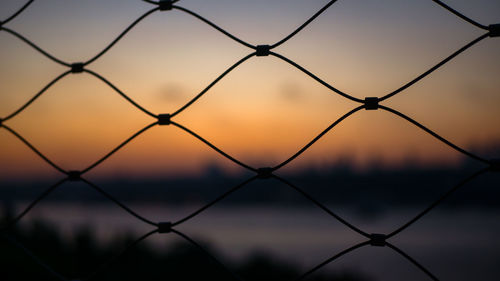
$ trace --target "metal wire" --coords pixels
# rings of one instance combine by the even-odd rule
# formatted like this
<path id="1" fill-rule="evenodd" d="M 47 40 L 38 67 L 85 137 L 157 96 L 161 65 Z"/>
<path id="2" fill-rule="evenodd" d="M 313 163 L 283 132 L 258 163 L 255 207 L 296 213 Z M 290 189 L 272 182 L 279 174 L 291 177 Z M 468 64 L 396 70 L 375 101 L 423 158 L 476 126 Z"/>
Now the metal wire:
<path id="1" fill-rule="evenodd" d="M 321 268 L 332 262 L 337 259 L 355 250 L 365 246 L 369 245 L 370 241 L 366 241 L 357 244 L 346 249 L 326 260 L 322 262 L 313 268 L 309 270 L 295 280 L 298 280 L 296 281 L 303 280 L 307 277 Z"/>
<path id="2" fill-rule="evenodd" d="M 34 200 L 16 217 L 7 223 L 9 223 L 10 224 L 3 228 L 7 229 L 13 227 L 19 221 L 29 212 L 43 199 L 65 182 L 67 181 L 67 178 L 64 178 L 51 186 L 41 194 Z"/>
<path id="3" fill-rule="evenodd" d="M 388 247 L 392 249 L 405 258 L 423 272 L 429 277 L 433 280 L 438 281 L 439 279 L 431 273 L 428 269 L 423 266 L 410 256 L 406 253 L 397 247 L 390 243 L 386 243 Z"/>
<path id="4" fill-rule="evenodd" d="M 214 263 L 225 271 L 229 273 L 233 279 L 241 281 L 243 280 L 237 275 L 230 270 L 221 262 L 210 253 L 198 243 L 185 234 L 181 232 L 176 230 L 172 230 L 172 233 L 176 234 L 184 239 L 193 245 L 210 258 Z"/>
<path id="5" fill-rule="evenodd" d="M 275 179 L 296 191 L 336 220 L 368 240 L 354 245 L 327 259 L 298 277 L 296 280 L 303 280 L 321 268 L 339 258 L 362 247 L 369 246 L 386 246 L 396 252 L 433 280 L 439 280 L 435 275 L 405 252 L 396 246 L 386 241 L 405 230 L 414 223 L 422 219 L 426 214 L 439 205 L 458 189 L 489 171 L 497 164 L 478 155 L 472 153 L 454 144 L 413 119 L 395 109 L 379 104 L 410 87 L 470 48 L 490 36 L 490 32 L 479 36 L 414 79 L 382 97 L 361 99 L 339 90 L 288 58 L 271 50 L 287 42 L 334 4 L 336 0 L 330 1 L 306 21 L 283 39 L 271 45 L 253 45 L 239 38 L 195 12 L 174 4 L 179 1 L 157 1 L 143 0 L 141 1 L 157 6 L 144 13 L 123 30 L 115 39 L 93 57 L 83 63 L 68 63 L 57 58 L 17 32 L 5 26 L 19 15 L 35 1 L 30 0 L 12 15 L 0 23 L 0 29 L 24 42 L 54 62 L 70 68 L 51 81 L 24 104 L 12 113 L 0 119 L 0 127 L 11 133 L 53 168 L 62 173 L 64 177 L 52 185 L 32 201 L 22 212 L 0 229 L 1 236 L 15 246 L 19 248 L 56 278 L 60 280 L 67 280 L 8 233 L 42 200 L 67 181 L 80 181 L 98 192 L 137 219 L 155 228 L 140 237 L 107 263 L 83 280 L 91 280 L 103 272 L 140 242 L 155 234 L 173 233 L 181 237 L 209 256 L 214 263 L 225 270 L 236 280 L 242 280 L 210 253 L 186 234 L 173 228 L 188 221 L 250 183 L 258 179 Z M 461 181 L 450 189 L 421 212 L 400 227 L 388 234 L 371 234 L 360 229 L 338 215 L 312 196 L 307 191 L 275 173 L 298 157 L 331 130 L 350 116 L 358 113 L 363 109 L 381 109 L 402 118 L 453 149 L 487 166 Z M 180 114 L 197 101 L 230 72 L 254 56 L 270 56 L 279 58 L 339 95 L 360 105 L 343 115 L 290 157 L 274 167 L 254 168 L 231 156 L 195 132 L 183 125 L 170 119 Z M 101 75 L 85 67 L 101 57 L 120 41 L 131 29 L 153 13 L 160 10 L 176 10 L 195 17 L 241 45 L 255 50 L 232 65 L 182 107 L 170 114 L 155 114 L 140 105 Z M 231 188 L 197 210 L 175 222 L 155 222 L 137 213 L 96 184 L 82 177 L 82 175 L 94 169 L 138 136 L 156 125 L 171 125 L 184 131 L 205 144 L 218 153 L 236 164 L 256 174 Z M 136 108 L 156 120 L 134 134 L 104 156 L 80 171 L 68 171 L 51 161 L 33 145 L 5 123 L 19 115 L 51 87 L 69 74 L 85 72 L 101 80 Z M 488 26 L 478 23 L 442 2 L 437 0 L 432 0 L 438 5 L 467 22 L 481 29 L 489 30 Z"/>

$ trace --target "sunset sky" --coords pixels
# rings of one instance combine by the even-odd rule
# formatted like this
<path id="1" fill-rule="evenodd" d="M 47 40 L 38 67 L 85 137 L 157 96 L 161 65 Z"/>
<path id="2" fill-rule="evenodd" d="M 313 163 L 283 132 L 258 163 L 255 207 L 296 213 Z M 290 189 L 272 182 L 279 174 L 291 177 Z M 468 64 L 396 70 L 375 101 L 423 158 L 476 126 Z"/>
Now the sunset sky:
<path id="1" fill-rule="evenodd" d="M 383 96 L 416 77 L 463 46 L 487 32 L 469 24 L 429 0 L 339 0 L 297 35 L 273 51 L 294 61 L 335 87 L 358 98 Z M 192 130 L 235 158 L 254 167 L 277 165 L 292 155 L 342 115 L 359 105 L 336 94 L 280 59 L 271 56 L 251 58 L 232 71 L 196 102 L 172 119 Z M 241 45 L 194 17 L 178 10 L 152 13 L 137 25 L 103 56 L 86 67 L 103 76 L 143 107 L 156 114 L 174 112 L 194 97 L 228 68 L 254 50 Z M 86 73 L 65 76 L 25 110 L 5 123 L 39 149 L 43 154 L 66 170 L 83 170 L 132 135 L 155 120 L 137 109 L 100 80 Z M 382 104 L 401 111 L 459 146 L 481 154 L 481 147 L 500 145 L 500 38 L 486 38 L 426 78 Z M 307 167 L 322 168 L 343 161 L 362 169 L 375 162 L 392 167 L 413 161 L 420 165 L 457 164 L 461 155 L 408 122 L 387 112 L 361 110 L 345 120 L 283 169 L 291 171 Z M 5 26 L 19 33 L 59 59 L 70 63 L 88 60 L 102 50 L 131 23 L 154 6 L 138 0 L 89 1 L 37 0 L 20 15 Z M 242 169 L 195 138 L 174 126 L 155 126 L 141 135 L 89 173 L 99 177 L 156 177 L 200 173 L 209 165 L 218 165 L 233 173 Z M 240 0 L 181 0 L 176 4 L 199 14 L 250 44 L 273 44 L 285 37 L 325 5 L 327 0 L 246 1 Z M 11 34 L 0 30 L 0 118 L 4 118 L 19 108 L 53 79 L 69 69 L 50 60 Z M 56 171 L 4 128 L 0 128 L 0 180 L 57 175 Z M 500 2 L 496 0 L 447 0 L 447 4 L 484 25 L 500 23 Z M 22 6 L 25 1 L 3 0 L 0 6 L 0 20 L 5 20 Z M 481 155 L 487 158 L 499 158 L 500 155 Z"/>

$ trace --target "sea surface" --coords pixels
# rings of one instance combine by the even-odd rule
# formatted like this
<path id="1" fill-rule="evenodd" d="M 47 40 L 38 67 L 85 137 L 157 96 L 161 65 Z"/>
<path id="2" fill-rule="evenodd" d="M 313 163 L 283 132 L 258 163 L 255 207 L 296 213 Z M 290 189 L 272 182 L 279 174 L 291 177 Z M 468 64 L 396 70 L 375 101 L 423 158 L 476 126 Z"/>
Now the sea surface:
<path id="1" fill-rule="evenodd" d="M 243 259 L 254 253 L 263 253 L 298 266 L 306 271 L 338 253 L 366 239 L 317 207 L 255 206 L 214 206 L 175 228 L 201 243 L 206 243 L 216 250 L 216 254 L 235 260 Z M 455 209 L 438 207 L 400 233 L 388 240 L 425 267 L 440 280 L 459 281 L 464 280 L 498 280 L 500 255 L 500 209 Z M 90 228 L 103 244 L 118 236 L 129 232 L 138 237 L 150 231 L 153 227 L 135 218 L 116 205 L 104 204 L 86 204 L 43 202 L 38 205 L 21 221 L 21 225 L 28 225 L 33 219 L 43 219 L 69 238 L 83 228 Z M 330 263 L 321 270 L 332 271 L 350 270 L 358 272 L 375 280 L 432 280 L 404 257 L 388 247 L 367 246 L 358 249 Z M 332 210 L 352 224 L 368 233 L 389 233 L 413 218 L 421 209 L 397 209 L 374 213 L 360 213 L 349 207 L 335 206 Z M 200 206 L 174 206 L 135 204 L 128 207 L 139 214 L 155 222 L 169 221 L 174 222 L 197 210 Z M 153 235 L 144 243 L 150 243 L 160 251 L 168 251 L 168 246 L 182 239 L 171 233 Z M 15 205 L 16 212 L 20 212 L 26 204 Z"/>

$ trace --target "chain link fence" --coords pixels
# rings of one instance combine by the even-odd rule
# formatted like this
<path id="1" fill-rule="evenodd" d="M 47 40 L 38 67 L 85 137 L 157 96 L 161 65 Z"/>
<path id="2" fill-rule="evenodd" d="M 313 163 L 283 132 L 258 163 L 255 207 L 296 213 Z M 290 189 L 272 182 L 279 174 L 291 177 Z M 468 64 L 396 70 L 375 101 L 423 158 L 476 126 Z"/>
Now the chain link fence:
<path id="1" fill-rule="evenodd" d="M 63 184 L 69 181 L 78 181 L 95 190 L 136 218 L 146 224 L 151 226 L 151 230 L 139 238 L 108 263 L 82 280 L 91 280 L 103 272 L 106 268 L 142 241 L 153 235 L 177 235 L 199 249 L 237 280 L 242 280 L 213 255 L 185 233 L 178 231 L 176 227 L 190 220 L 240 189 L 245 188 L 249 183 L 260 180 L 275 180 L 281 182 L 304 197 L 346 227 L 352 230 L 354 234 L 366 238 L 363 242 L 351 246 L 323 261 L 296 278 L 296 280 L 303 280 L 321 268 L 347 254 L 363 247 L 384 247 L 395 252 L 415 266 L 433 280 L 441 280 L 422 264 L 396 245 L 391 243 L 391 239 L 422 218 L 456 191 L 475 179 L 486 173 L 500 171 L 500 161 L 474 154 L 460 147 L 403 113 L 384 105 L 383 102 L 395 96 L 421 80 L 474 45 L 481 41 L 500 36 L 500 24 L 484 25 L 469 18 L 441 1 L 432 0 L 438 5 L 470 24 L 485 32 L 407 83 L 395 90 L 379 97 L 368 97 L 360 99 L 338 89 L 294 61 L 274 51 L 279 46 L 284 44 L 298 33 L 334 4 L 335 0 L 329 2 L 290 34 L 278 42 L 267 45 L 253 45 L 237 37 L 195 12 L 178 5 L 176 0 L 168 1 L 143 1 L 152 4 L 152 8 L 134 21 L 105 48 L 93 57 L 84 62 L 68 62 L 60 59 L 41 48 L 35 43 L 9 27 L 9 23 L 31 5 L 35 0 L 31 0 L 9 17 L 0 22 L 0 32 L 8 33 L 22 41 L 57 64 L 67 67 L 65 71 L 51 81 L 18 109 L 0 119 L 0 129 L 7 131 L 17 138 L 62 175 L 61 179 L 49 187 L 12 220 L 2 227 L 0 236 L 29 256 L 52 275 L 54 279 L 68 280 L 18 241 L 10 232 L 36 205 Z M 275 172 L 290 163 L 336 126 L 354 114 L 360 114 L 364 111 L 381 110 L 391 113 L 396 118 L 401 118 L 462 154 L 484 165 L 484 167 L 461 180 L 410 220 L 388 233 L 371 233 L 358 227 L 342 217 L 307 192 L 307 188 L 300 187 Z M 196 102 L 229 73 L 247 61 L 259 56 L 273 56 L 287 63 L 313 79 L 336 94 L 358 105 L 335 121 L 289 158 L 274 167 L 253 167 L 235 158 L 200 135 L 174 119 L 186 109 Z M 173 112 L 156 114 L 137 103 L 115 85 L 100 74 L 91 70 L 89 66 L 104 55 L 114 46 L 133 28 L 151 14 L 160 12 L 170 13 L 175 12 L 194 17 L 220 32 L 250 50 L 250 53 L 239 60 L 222 73 L 197 95 L 184 105 Z M 232 187 L 212 201 L 185 217 L 176 221 L 153 221 L 139 214 L 107 192 L 96 183 L 85 178 L 86 173 L 94 169 L 134 139 L 155 126 L 173 126 L 187 133 L 208 146 L 222 156 L 255 174 L 237 185 Z M 68 76 L 83 73 L 91 75 L 102 81 L 138 110 L 151 117 L 152 122 L 125 140 L 104 156 L 83 170 L 68 170 L 58 165 L 47 157 L 26 139 L 9 126 L 9 121 L 19 115 L 55 84 Z"/>

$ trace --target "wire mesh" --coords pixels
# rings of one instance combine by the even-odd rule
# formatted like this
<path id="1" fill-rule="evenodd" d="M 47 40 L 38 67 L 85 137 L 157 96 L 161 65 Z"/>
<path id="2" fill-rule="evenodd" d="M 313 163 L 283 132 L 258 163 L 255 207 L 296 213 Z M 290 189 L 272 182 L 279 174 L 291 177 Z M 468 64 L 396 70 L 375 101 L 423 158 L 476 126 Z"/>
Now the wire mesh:
<path id="1" fill-rule="evenodd" d="M 101 51 L 86 61 L 80 62 L 69 62 L 59 59 L 8 26 L 9 23 L 31 5 L 35 0 L 30 0 L 12 15 L 0 23 L 0 30 L 14 36 L 54 62 L 68 68 L 52 80 L 23 105 L 12 113 L 0 119 L 0 128 L 12 134 L 52 167 L 64 176 L 37 197 L 20 213 L 3 227 L 0 233 L 4 238 L 29 256 L 49 272 L 55 279 L 68 280 L 35 255 L 8 232 L 17 224 L 41 201 L 59 187 L 69 181 L 79 181 L 98 192 L 137 219 L 151 226 L 152 230 L 140 237 L 109 262 L 82 280 L 91 280 L 100 274 L 137 244 L 153 235 L 169 234 L 178 236 L 195 246 L 212 259 L 215 265 L 221 267 L 237 280 L 242 280 L 214 256 L 186 234 L 175 228 L 192 219 L 230 195 L 257 180 L 275 180 L 281 182 L 298 193 L 356 234 L 366 238 L 363 242 L 354 245 L 332 256 L 296 278 L 302 280 L 326 265 L 357 249 L 369 246 L 385 247 L 397 253 L 433 280 L 440 280 L 423 265 L 391 242 L 389 240 L 423 217 L 459 189 L 475 179 L 486 173 L 499 170 L 500 163 L 472 153 L 456 145 L 402 112 L 381 104 L 410 87 L 479 42 L 488 38 L 500 36 L 500 24 L 483 25 L 471 19 L 439 0 L 433 2 L 470 24 L 486 32 L 468 43 L 427 70 L 399 88 L 380 97 L 368 97 L 360 99 L 338 89 L 292 60 L 272 50 L 284 44 L 298 33 L 334 4 L 335 0 L 330 1 L 301 25 L 288 35 L 274 44 L 264 45 L 253 45 L 235 36 L 197 13 L 176 4 L 178 1 L 144 1 L 154 6 L 135 20 Z M 312 196 L 308 192 L 275 172 L 287 165 L 307 150 L 326 134 L 352 115 L 358 114 L 363 110 L 383 110 L 405 120 L 450 147 L 468 157 L 482 163 L 484 167 L 463 179 L 404 224 L 388 233 L 371 233 L 359 228 L 342 217 Z M 234 69 L 256 56 L 273 56 L 289 64 L 339 96 L 358 104 L 330 125 L 293 155 L 274 167 L 253 167 L 233 157 L 192 130 L 173 119 L 200 99 L 216 84 Z M 114 46 L 132 29 L 144 19 L 154 13 L 164 11 L 179 12 L 196 18 L 243 46 L 250 49 L 250 53 L 239 60 L 228 68 L 186 104 L 171 113 L 155 114 L 139 104 L 104 77 L 88 68 L 94 62 L 103 56 Z M 222 156 L 255 174 L 231 188 L 204 206 L 181 219 L 172 222 L 168 221 L 155 222 L 139 214 L 107 192 L 97 184 L 87 179 L 84 175 L 94 169 L 134 139 L 155 126 L 173 126 L 199 140 Z M 104 156 L 82 170 L 68 170 L 52 161 L 27 140 L 8 125 L 8 121 L 21 114 L 51 87 L 69 75 L 80 73 L 86 73 L 102 81 L 139 111 L 152 118 L 152 122 L 125 140 Z"/>

